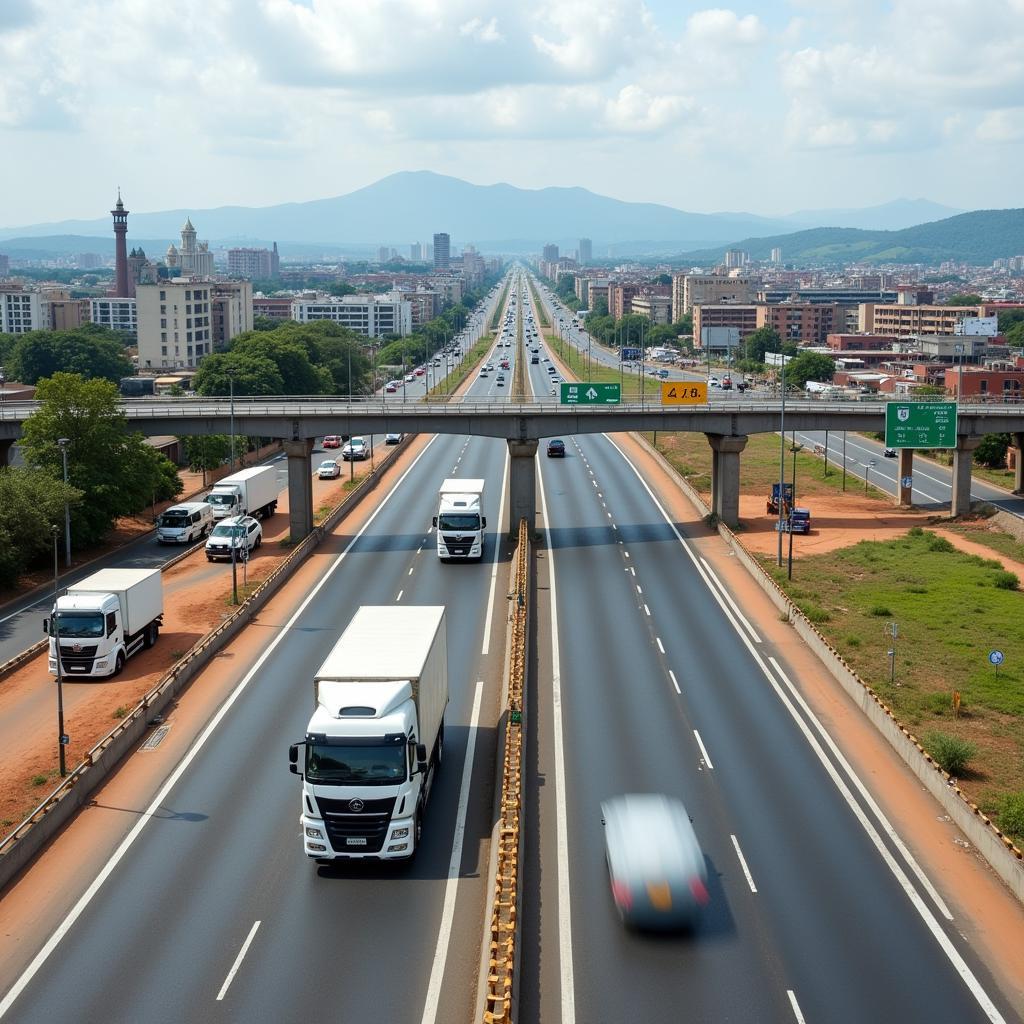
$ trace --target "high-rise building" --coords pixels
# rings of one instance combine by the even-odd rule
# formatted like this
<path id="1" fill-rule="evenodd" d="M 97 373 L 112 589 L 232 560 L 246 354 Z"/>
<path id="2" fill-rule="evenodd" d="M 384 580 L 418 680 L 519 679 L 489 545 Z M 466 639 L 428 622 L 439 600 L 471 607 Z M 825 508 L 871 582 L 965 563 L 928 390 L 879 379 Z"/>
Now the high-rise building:
<path id="1" fill-rule="evenodd" d="M 557 244 L 551 243 L 544 245 L 542 255 L 543 260 L 550 262 L 557 262 L 559 258 L 559 248 Z"/>
<path id="2" fill-rule="evenodd" d="M 213 338 L 211 318 L 212 282 L 181 278 L 151 284 L 139 285 L 136 291 L 139 368 L 194 368 L 204 356 L 213 351 Z"/>
<path id="3" fill-rule="evenodd" d="M 272 278 L 274 274 L 273 270 L 274 254 L 271 250 L 263 248 L 233 248 L 228 250 L 228 275 L 232 277 L 243 278 L 250 280 L 264 280 Z"/>
<path id="4" fill-rule="evenodd" d="M 206 241 L 197 241 L 197 232 L 188 217 L 181 230 L 181 249 L 175 247 L 173 243 L 169 245 L 166 256 L 167 267 L 178 270 L 182 275 L 209 277 L 213 272 L 213 256 Z"/>
<path id="5" fill-rule="evenodd" d="M 770 261 L 774 264 L 782 264 L 782 251 L 781 247 L 773 247 L 771 250 Z"/>
<path id="6" fill-rule="evenodd" d="M 725 253 L 725 264 L 727 269 L 734 269 L 742 267 L 748 262 L 749 257 L 747 251 L 736 249 L 728 249 Z"/>
<path id="7" fill-rule="evenodd" d="M 27 333 L 34 330 L 42 329 L 47 326 L 42 307 L 42 297 L 40 291 L 27 291 L 20 285 L 0 287 L 0 333 L 13 334 Z"/>
<path id="8" fill-rule="evenodd" d="M 8 276 L 10 269 L 9 256 L 5 254 L 0 254 L 0 278 Z"/>
<path id="9" fill-rule="evenodd" d="M 580 238 L 578 245 L 578 261 L 581 266 L 589 263 L 592 259 L 592 241 L 588 238 Z"/>
<path id="10" fill-rule="evenodd" d="M 137 300 L 133 297 L 88 298 L 88 318 L 91 322 L 121 333 L 128 340 L 134 343 L 137 338 Z"/>
<path id="11" fill-rule="evenodd" d="M 433 236 L 433 263 L 435 270 L 447 270 L 450 265 L 450 237 L 448 233 L 435 233 Z"/>
<path id="12" fill-rule="evenodd" d="M 410 245 L 410 260 L 413 262 L 421 262 L 425 259 L 424 251 L 424 247 L 419 241 Z"/>
<path id="13" fill-rule="evenodd" d="M 685 314 L 690 313 L 695 304 L 712 304 L 726 302 L 749 302 L 754 298 L 753 291 L 754 282 L 750 278 L 719 275 L 703 275 L 679 273 L 673 275 L 672 292 L 672 322 L 678 322 Z"/>
<path id="14" fill-rule="evenodd" d="M 128 270 L 126 238 L 127 230 L 127 217 L 129 212 L 125 207 L 118 189 L 118 198 L 114 209 L 110 211 L 113 218 L 113 228 L 115 236 L 115 295 L 121 297 L 130 297 L 134 295 L 134 288 L 130 280 Z"/>

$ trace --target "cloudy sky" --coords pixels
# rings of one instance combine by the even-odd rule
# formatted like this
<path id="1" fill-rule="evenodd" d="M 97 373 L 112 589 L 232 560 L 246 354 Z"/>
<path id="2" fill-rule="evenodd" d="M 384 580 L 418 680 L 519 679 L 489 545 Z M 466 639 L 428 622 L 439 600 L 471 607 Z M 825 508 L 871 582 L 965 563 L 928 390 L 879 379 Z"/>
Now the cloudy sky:
<path id="1" fill-rule="evenodd" d="M 762 0 L 735 7 L 713 7 L 682 0 L 275 0 L 0 0 L 0 226 L 103 214 L 120 184 L 132 211 L 275 203 L 340 195 L 399 170 L 431 169 L 483 184 L 504 181 L 526 188 L 573 184 L 623 199 L 661 202 L 696 212 L 740 210 L 769 215 L 805 208 L 871 205 L 903 196 L 968 208 L 1024 206 L 1024 0 Z"/>

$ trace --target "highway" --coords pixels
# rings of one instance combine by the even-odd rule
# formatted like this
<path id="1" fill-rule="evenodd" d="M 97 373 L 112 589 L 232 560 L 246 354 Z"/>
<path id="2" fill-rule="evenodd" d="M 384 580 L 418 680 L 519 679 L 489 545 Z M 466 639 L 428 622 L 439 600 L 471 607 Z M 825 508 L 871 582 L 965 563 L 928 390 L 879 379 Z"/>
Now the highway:
<path id="1" fill-rule="evenodd" d="M 205 744 L 164 791 L 133 842 L 63 935 L 58 953 L 43 960 L 31 976 L 3 968 L 0 1016 L 20 1022 L 66 1020 L 118 1022 L 294 1020 L 324 1006 L 334 1021 L 458 1021 L 470 1019 L 475 1002 L 492 814 L 496 706 L 502 682 L 506 593 L 495 585 L 510 552 L 500 530 L 506 445 L 496 440 L 442 437 L 432 439 L 361 532 L 338 543 L 340 552 L 313 592 L 238 685 L 237 695 Z M 287 745 L 302 738 L 311 709 L 311 676 L 360 604 L 446 604 L 451 698 L 446 719 L 445 760 L 427 810 L 423 845 L 412 866 L 321 867 L 305 858 L 299 833 L 300 785 L 287 766 Z M 492 525 L 482 565 L 441 565 L 430 526 L 440 480 L 459 475 L 487 478 L 486 513 Z M 466 829 L 454 876 L 464 876 L 448 896 L 456 821 Z M 495 392 L 493 377 L 471 385 L 479 394 Z M 474 757 L 464 781 L 464 761 L 470 748 Z"/>
<path id="2" fill-rule="evenodd" d="M 804 735 L 817 729 L 790 691 L 784 652 L 756 639 L 686 550 L 686 545 L 611 437 L 587 436 L 568 440 L 565 460 L 540 458 L 545 538 L 536 585 L 547 608 L 538 608 L 541 666 L 554 659 L 551 678 L 538 671 L 530 733 L 539 738 L 532 775 L 527 865 L 521 1019 L 546 1022 L 695 1021 L 970 1021 L 1015 1019 L 995 993 L 990 978 L 887 835 L 885 827 L 831 752 L 817 754 Z M 604 861 L 600 802 L 630 792 L 664 792 L 684 800 L 709 863 L 711 904 L 695 936 L 658 941 L 624 931 L 611 901 Z M 546 374 L 531 366 L 534 388 L 543 388 Z"/>

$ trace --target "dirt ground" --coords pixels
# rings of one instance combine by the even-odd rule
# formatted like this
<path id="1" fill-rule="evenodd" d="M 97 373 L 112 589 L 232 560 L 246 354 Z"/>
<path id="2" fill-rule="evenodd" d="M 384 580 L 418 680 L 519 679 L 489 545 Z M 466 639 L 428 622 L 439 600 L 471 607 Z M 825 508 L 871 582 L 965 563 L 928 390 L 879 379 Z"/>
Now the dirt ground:
<path id="1" fill-rule="evenodd" d="M 159 680 L 178 659 L 231 613 L 231 566 L 222 562 L 208 563 L 201 550 L 164 572 L 165 613 L 160 638 L 156 646 L 133 657 L 117 680 L 63 681 L 65 730 L 72 739 L 66 750 L 67 768 L 73 768 Z M 56 692 L 42 653 L 0 682 L 0 837 L 17 825 L 59 781 L 56 735 Z M 246 576 L 250 587 L 270 574 L 292 550 L 281 545 L 288 532 L 287 491 L 278 504 L 278 512 L 264 523 L 264 543 L 245 566 L 237 568 L 240 589 Z M 348 474 L 347 467 L 342 478 L 332 481 L 314 481 L 314 510 L 341 503 Z M 354 466 L 357 480 L 371 470 L 369 461 Z"/>

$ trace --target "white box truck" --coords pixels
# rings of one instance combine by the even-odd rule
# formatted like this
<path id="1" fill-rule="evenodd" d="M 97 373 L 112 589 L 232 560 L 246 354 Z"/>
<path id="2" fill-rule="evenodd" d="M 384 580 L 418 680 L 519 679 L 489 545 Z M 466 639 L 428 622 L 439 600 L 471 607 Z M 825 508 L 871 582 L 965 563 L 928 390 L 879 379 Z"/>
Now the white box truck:
<path id="1" fill-rule="evenodd" d="M 244 469 L 217 482 L 206 499 L 212 506 L 214 519 L 219 520 L 227 517 L 246 514 L 263 519 L 275 512 L 279 493 L 277 470 L 275 464 Z"/>
<path id="2" fill-rule="evenodd" d="M 419 846 L 424 810 L 443 751 L 445 708 L 448 702 L 447 654 L 444 607 L 436 606 L 361 606 L 313 679 L 315 707 L 303 741 L 289 748 L 290 769 L 302 777 L 301 831 L 306 855 L 319 861 L 346 858 L 402 860 L 412 857 Z"/>
<path id="3" fill-rule="evenodd" d="M 440 488 L 438 514 L 433 517 L 433 525 L 436 529 L 438 557 L 443 561 L 450 560 L 482 559 L 486 519 L 482 514 L 484 479 L 445 479 Z"/>
<path id="4" fill-rule="evenodd" d="M 141 649 L 152 647 L 157 639 L 163 611 L 162 575 L 160 569 L 109 568 L 100 570 L 78 583 L 69 586 L 65 594 L 58 597 L 50 618 L 44 621 L 44 628 L 49 637 L 49 671 L 57 674 L 56 644 L 59 633 L 62 676 L 104 677 L 118 674 L 128 658 Z"/>

